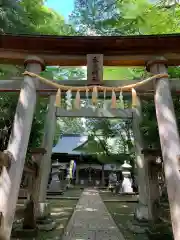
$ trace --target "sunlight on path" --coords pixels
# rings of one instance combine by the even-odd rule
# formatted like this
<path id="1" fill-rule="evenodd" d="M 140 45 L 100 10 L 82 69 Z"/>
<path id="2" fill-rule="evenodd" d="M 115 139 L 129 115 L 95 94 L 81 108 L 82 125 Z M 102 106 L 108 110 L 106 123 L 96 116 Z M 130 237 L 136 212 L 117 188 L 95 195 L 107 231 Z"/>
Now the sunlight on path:
<path id="1" fill-rule="evenodd" d="M 72 216 L 69 222 L 63 238 L 63 240 L 124 240 L 124 238 L 117 227 L 107 209 L 99 195 L 98 191 L 91 189 L 86 189 L 82 194 L 80 199 Z"/>

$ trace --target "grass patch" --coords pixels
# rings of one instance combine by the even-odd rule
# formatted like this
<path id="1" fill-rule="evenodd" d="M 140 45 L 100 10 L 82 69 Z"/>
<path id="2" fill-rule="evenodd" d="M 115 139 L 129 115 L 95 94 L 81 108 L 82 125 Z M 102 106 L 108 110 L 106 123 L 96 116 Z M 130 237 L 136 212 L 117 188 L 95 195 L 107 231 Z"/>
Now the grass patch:
<path id="1" fill-rule="evenodd" d="M 100 190 L 99 193 L 103 201 L 115 201 L 119 202 L 117 201 L 128 202 L 137 202 L 138 198 L 138 196 L 136 195 L 123 195 L 125 194 L 120 195 L 120 194 L 117 195 L 107 190 Z"/>
<path id="2" fill-rule="evenodd" d="M 39 232 L 38 237 L 37 236 L 36 240 L 61 240 L 65 229 L 77 203 L 77 200 L 56 199 L 55 199 L 51 199 L 53 200 L 48 200 L 49 204 L 50 202 L 51 210 L 51 214 L 52 218 L 57 224 L 57 228 L 52 231 L 46 232 L 42 232 L 44 231 Z M 20 219 L 23 215 L 23 205 L 22 203 L 17 205 L 16 215 L 16 219 Z"/>
<path id="3" fill-rule="evenodd" d="M 148 239 L 146 234 L 135 234 L 129 230 L 127 226 L 127 222 L 133 220 L 134 216 L 134 212 L 136 205 L 136 203 L 120 202 L 105 202 L 105 204 L 107 208 L 114 220 L 116 224 L 117 225 L 124 236 L 126 240 L 146 240 Z"/>
<path id="4" fill-rule="evenodd" d="M 57 228 L 52 231 L 48 232 L 40 232 L 38 237 L 37 240 L 55 239 L 59 240 L 61 239 L 65 229 L 77 203 L 77 201 L 75 200 L 50 200 L 51 208 L 51 214 L 54 221 L 56 221 L 57 225 Z"/>

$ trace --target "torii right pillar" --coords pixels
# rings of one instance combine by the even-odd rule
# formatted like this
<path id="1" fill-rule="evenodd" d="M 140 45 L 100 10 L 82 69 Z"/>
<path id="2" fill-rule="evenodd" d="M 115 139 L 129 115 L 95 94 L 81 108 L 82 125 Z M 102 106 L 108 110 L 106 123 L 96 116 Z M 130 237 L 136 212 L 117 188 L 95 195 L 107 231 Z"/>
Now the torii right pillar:
<path id="1" fill-rule="evenodd" d="M 164 164 L 165 175 L 170 208 L 171 219 L 174 237 L 174 240 L 180 240 L 180 174 L 179 170 L 180 142 L 176 120 L 171 92 L 168 78 L 162 78 L 156 80 L 155 87 L 155 95 L 154 99 L 155 103 L 157 120 L 158 124 L 160 140 L 162 153 Z M 154 60 L 148 62 L 147 66 L 147 70 L 151 72 L 152 74 L 167 73 L 166 60 L 163 58 L 157 58 Z"/>

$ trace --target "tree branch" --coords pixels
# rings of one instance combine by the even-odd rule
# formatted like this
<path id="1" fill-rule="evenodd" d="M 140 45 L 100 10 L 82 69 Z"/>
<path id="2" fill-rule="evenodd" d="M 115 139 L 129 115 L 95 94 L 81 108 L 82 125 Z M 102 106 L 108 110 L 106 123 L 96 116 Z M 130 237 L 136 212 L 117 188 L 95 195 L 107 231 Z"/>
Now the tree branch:
<path id="1" fill-rule="evenodd" d="M 98 136 L 95 135 L 93 135 L 97 137 L 99 141 L 107 156 L 110 156 L 108 149 L 107 149 L 101 140 Z"/>

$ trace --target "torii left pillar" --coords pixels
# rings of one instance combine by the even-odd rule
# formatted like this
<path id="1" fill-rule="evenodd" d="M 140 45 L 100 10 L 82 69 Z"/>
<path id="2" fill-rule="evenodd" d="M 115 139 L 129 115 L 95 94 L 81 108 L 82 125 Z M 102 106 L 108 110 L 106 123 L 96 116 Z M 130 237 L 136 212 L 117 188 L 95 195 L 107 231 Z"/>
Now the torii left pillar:
<path id="1" fill-rule="evenodd" d="M 33 118 L 36 102 L 36 89 L 38 84 L 38 80 L 33 78 L 29 76 L 25 76 L 23 84 L 20 93 L 15 115 L 11 135 L 9 141 L 7 150 L 12 156 L 11 166 L 10 166 L 9 170 L 5 167 L 3 167 L 0 178 L 0 211 L 1 215 L 0 230 L 0 240 L 10 240 L 11 231 L 13 223 L 16 207 L 20 185 L 22 175 L 24 166 L 25 160 L 31 129 Z M 32 57 L 28 57 L 25 61 L 26 70 L 38 74 L 43 70 L 44 66 L 44 62 L 37 57 L 33 56 Z"/>

